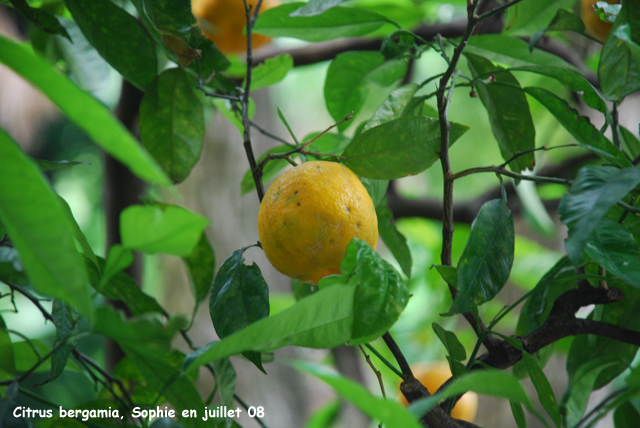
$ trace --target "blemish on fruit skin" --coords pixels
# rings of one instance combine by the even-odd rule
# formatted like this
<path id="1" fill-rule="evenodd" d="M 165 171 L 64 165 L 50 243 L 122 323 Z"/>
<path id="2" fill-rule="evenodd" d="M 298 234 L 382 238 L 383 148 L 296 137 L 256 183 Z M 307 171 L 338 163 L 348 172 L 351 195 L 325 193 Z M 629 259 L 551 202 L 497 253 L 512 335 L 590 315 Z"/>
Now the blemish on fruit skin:
<path id="1" fill-rule="evenodd" d="M 301 205 L 299 201 L 297 204 L 297 206 L 300 206 Z"/>

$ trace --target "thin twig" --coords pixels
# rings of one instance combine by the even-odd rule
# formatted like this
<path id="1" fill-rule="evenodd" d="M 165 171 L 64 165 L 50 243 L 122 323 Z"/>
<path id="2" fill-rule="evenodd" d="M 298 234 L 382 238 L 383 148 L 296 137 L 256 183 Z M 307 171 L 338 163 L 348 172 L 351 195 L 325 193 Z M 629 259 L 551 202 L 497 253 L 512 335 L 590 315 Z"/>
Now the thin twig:
<path id="1" fill-rule="evenodd" d="M 538 183 L 545 183 L 571 185 L 572 180 L 553 177 L 542 177 L 516 173 L 508 170 L 501 166 L 497 166 L 493 165 L 493 166 L 470 168 L 450 175 L 450 180 L 455 180 L 472 174 L 489 172 L 498 174 L 521 180 L 531 181 Z"/>
<path id="2" fill-rule="evenodd" d="M 264 129 L 251 120 L 250 122 L 252 127 L 256 129 L 261 133 L 266 136 L 287 146 L 296 147 L 295 144 L 293 144 L 276 135 L 269 132 Z"/>
<path id="3" fill-rule="evenodd" d="M 363 345 L 359 345 L 360 350 L 364 356 L 367 363 L 369 365 L 376 376 L 378 380 L 380 386 L 381 392 L 383 397 L 386 398 L 386 395 L 384 386 L 381 373 L 380 371 L 376 369 L 371 360 L 369 355 L 367 354 L 362 346 Z"/>

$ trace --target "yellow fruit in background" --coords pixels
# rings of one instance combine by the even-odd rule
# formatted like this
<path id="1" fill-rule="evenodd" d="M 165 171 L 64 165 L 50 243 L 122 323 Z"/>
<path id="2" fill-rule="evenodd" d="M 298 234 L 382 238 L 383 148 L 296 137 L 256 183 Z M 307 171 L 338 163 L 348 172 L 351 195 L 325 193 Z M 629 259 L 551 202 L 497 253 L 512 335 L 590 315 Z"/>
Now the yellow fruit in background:
<path id="1" fill-rule="evenodd" d="M 241 53 L 246 51 L 247 37 L 243 34 L 246 23 L 246 16 L 243 0 L 191 0 L 192 13 L 197 20 L 204 35 L 215 43 L 219 50 L 225 53 Z M 252 47 L 257 48 L 269 43 L 270 37 L 254 34 L 252 38 Z M 278 0 L 263 0 L 260 10 L 260 13 L 279 4 Z M 256 7 L 258 0 L 247 0 L 247 4 Z"/>
<path id="2" fill-rule="evenodd" d="M 448 363 L 440 361 L 429 365 L 417 365 L 411 368 L 415 378 L 419 380 L 427 389 L 432 395 L 436 392 L 444 382 L 451 378 L 451 371 Z M 469 391 L 463 395 L 453 408 L 451 415 L 454 419 L 458 419 L 473 423 L 477 412 L 478 404 L 478 397 L 475 392 Z M 399 391 L 401 401 L 405 406 L 409 404 L 406 399 Z"/>
<path id="3" fill-rule="evenodd" d="M 267 191 L 260 206 L 258 221 L 259 237 L 267 258 L 278 271 L 288 276 L 314 285 L 325 276 L 340 273 L 340 264 L 350 241 L 354 237 L 364 240 L 375 249 L 378 237 L 377 219 L 374 205 L 367 191 L 359 179 L 350 169 L 338 163 L 322 161 L 310 161 L 286 171 L 273 182 Z"/>
<path id="4" fill-rule="evenodd" d="M 612 27 L 612 24 L 604 21 L 599 18 L 594 9 L 594 5 L 599 1 L 605 1 L 610 4 L 619 4 L 618 0 L 581 0 L 581 17 L 585 25 L 587 34 L 593 37 L 603 43 L 605 42 Z"/>

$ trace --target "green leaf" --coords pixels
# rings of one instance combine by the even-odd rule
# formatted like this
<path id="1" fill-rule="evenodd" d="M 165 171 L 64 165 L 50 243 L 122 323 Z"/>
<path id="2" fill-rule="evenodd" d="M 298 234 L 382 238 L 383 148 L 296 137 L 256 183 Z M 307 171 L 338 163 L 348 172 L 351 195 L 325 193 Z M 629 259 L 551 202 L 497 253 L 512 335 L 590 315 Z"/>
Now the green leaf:
<path id="1" fill-rule="evenodd" d="M 67 344 L 55 351 L 51 358 L 51 369 L 49 378 L 43 383 L 48 383 L 60 376 L 66 367 L 69 356 L 77 344 L 77 341 L 68 341 L 69 337 L 76 331 L 79 320 L 79 315 L 77 311 L 59 299 L 54 299 L 51 313 L 56 330 L 55 340 L 53 345 L 54 347 L 63 342 L 67 341 Z"/>
<path id="2" fill-rule="evenodd" d="M 546 32 L 551 31 L 572 31 L 583 35 L 585 31 L 585 26 L 580 17 L 575 14 L 564 9 L 559 9 L 556 14 L 547 27 L 536 32 L 531 38 L 529 42 L 530 51 L 533 51 L 534 47 Z"/>
<path id="3" fill-rule="evenodd" d="M 325 41 L 337 38 L 362 36 L 376 30 L 386 23 L 393 23 L 389 19 L 376 13 L 363 9 L 350 8 L 337 6 L 329 9 L 318 15 L 310 16 L 289 16 L 304 5 L 301 1 L 282 5 L 265 11 L 261 14 L 254 27 L 254 32 L 272 37 L 291 37 L 313 42 Z"/>
<path id="4" fill-rule="evenodd" d="M 169 33 L 181 36 L 186 39 L 191 34 L 193 25 L 196 21 L 191 11 L 191 6 L 189 2 L 184 0 L 180 0 L 171 2 L 167 2 L 162 0 L 142 0 L 144 7 L 144 11 L 157 30 L 164 33 Z"/>
<path id="5" fill-rule="evenodd" d="M 409 278 L 411 277 L 412 263 L 412 257 L 405 236 L 397 230 L 391 212 L 386 203 L 386 198 L 376 209 L 376 213 L 378 221 L 378 229 L 380 236 L 400 266 L 404 274 Z"/>
<path id="6" fill-rule="evenodd" d="M 571 8 L 576 0 L 542 0 L 534 2 L 521 2 L 515 6 L 515 14 L 518 19 L 511 23 L 505 33 L 512 36 L 529 36 L 547 25 L 554 17 L 560 8 Z"/>
<path id="7" fill-rule="evenodd" d="M 335 399 L 321 406 L 315 410 L 307 420 L 304 428 L 335 428 L 335 423 L 342 405 L 341 400 Z"/>
<path id="8" fill-rule="evenodd" d="M 379 125 L 401 117 L 412 100 L 419 87 L 420 86 L 414 83 L 410 83 L 399 88 L 393 91 L 387 98 L 378 108 L 372 117 L 365 124 L 362 130 L 362 132 Z"/>
<path id="9" fill-rule="evenodd" d="M 213 363 L 216 380 L 216 385 L 220 394 L 222 404 L 231 408 L 232 406 L 235 392 L 236 380 L 236 372 L 229 358 L 224 358 Z"/>
<path id="10" fill-rule="evenodd" d="M 181 207 L 168 205 L 164 206 L 154 205 L 145 206 L 135 205 L 127 208 L 121 213 L 120 230 L 123 247 L 151 254 L 161 252 L 185 257 L 190 255 L 198 243 L 205 227 L 210 223 L 206 218 Z"/>
<path id="11" fill-rule="evenodd" d="M 372 87 L 387 88 L 406 74 L 407 62 L 403 59 L 386 61 L 379 52 L 365 51 L 339 53 L 328 67 L 324 87 L 324 92 L 327 109 L 336 122 L 344 119 L 352 110 L 356 116 L 364 105 Z M 348 127 L 349 122 L 344 122 L 337 127 L 342 131 Z"/>
<path id="12" fill-rule="evenodd" d="M 103 306 L 96 309 L 95 316 L 95 321 L 92 327 L 92 332 L 98 334 L 108 337 L 112 339 L 122 346 L 140 347 L 144 346 L 155 353 L 167 351 L 171 348 L 171 340 L 178 331 L 186 327 L 185 319 L 177 318 L 171 318 L 165 322 L 158 314 L 146 314 L 133 318 L 125 319 L 122 314 L 107 306 Z"/>
<path id="13" fill-rule="evenodd" d="M 123 163 L 137 176 L 149 182 L 169 185 L 171 182 L 151 156 L 134 138 L 114 116 L 108 108 L 91 96 L 83 91 L 70 80 L 52 68 L 48 61 L 41 57 L 34 54 L 29 45 L 16 43 L 4 37 L 0 37 L 0 62 L 12 69 L 40 90 L 55 104 L 59 107 L 66 116 L 84 131 L 94 142 L 100 146 L 108 153 Z"/>
<path id="14" fill-rule="evenodd" d="M 202 233 L 200 239 L 190 255 L 183 258 L 189 276 L 191 288 L 197 304 L 204 300 L 209 292 L 213 282 L 215 266 L 215 257 L 213 249 L 204 232 Z"/>
<path id="15" fill-rule="evenodd" d="M 604 97 L 608 100 L 620 101 L 626 96 L 640 89 L 640 9 L 637 5 L 630 2 L 623 3 L 620 12 L 603 47 L 598 68 L 598 75 Z"/>
<path id="16" fill-rule="evenodd" d="M 16 366 L 13 346 L 8 332 L 7 331 L 7 327 L 1 315 L 0 316 L 0 381 L 5 381 L 14 379 L 16 375 Z"/>
<path id="17" fill-rule="evenodd" d="M 398 272 L 364 241 L 353 237 L 347 248 L 340 269 L 343 276 L 349 278 L 349 283 L 358 283 L 354 300 L 354 316 L 352 340 L 351 344 L 366 343 L 386 332 L 397 320 L 407 304 L 409 297 L 409 292 Z"/>
<path id="18" fill-rule="evenodd" d="M 174 366 L 172 361 L 167 361 L 165 354 L 131 345 L 123 348 L 126 354 L 135 364 L 150 387 L 166 398 L 175 410 L 177 415 L 181 415 L 183 410 L 196 409 L 201 412 L 205 406 L 195 385 L 189 378 L 181 375 L 178 367 Z M 211 428 L 211 421 L 205 421 L 203 417 L 179 418 L 185 428 Z"/>
<path id="19" fill-rule="evenodd" d="M 268 286 L 259 268 L 255 263 L 250 266 L 244 264 L 243 252 L 249 247 L 245 247 L 232 253 L 222 264 L 215 277 L 211 291 L 209 305 L 211 318 L 215 329 L 219 337 L 223 339 L 259 320 L 269 316 L 269 291 Z M 264 372 L 259 353 L 245 353 L 245 356 L 255 363 L 258 368 Z"/>
<path id="20" fill-rule="evenodd" d="M 172 68 L 163 71 L 148 87 L 145 93 L 140 106 L 140 135 L 142 143 L 175 183 L 179 183 L 186 179 L 200 157 L 204 135 L 204 123 L 203 110 L 199 99 L 194 92 L 185 72 L 182 68 Z"/>
<path id="21" fill-rule="evenodd" d="M 526 351 L 522 350 L 522 354 L 523 360 L 530 378 L 536 390 L 540 402 L 557 427 L 560 428 L 561 424 L 561 417 L 556 398 L 550 383 L 542 370 L 534 358 Z"/>
<path id="22" fill-rule="evenodd" d="M 56 16 L 43 9 L 32 8 L 25 0 L 10 0 L 10 2 L 14 7 L 17 10 L 32 23 L 45 32 L 49 34 L 63 36 L 70 40 L 71 38 L 64 27 L 61 25 Z"/>
<path id="23" fill-rule="evenodd" d="M 33 287 L 41 294 L 61 299 L 75 307 L 90 320 L 92 311 L 86 273 L 82 259 L 74 241 L 74 230 L 58 200 L 43 175 L 5 132 L 0 129 L 0 216 L 0 220 L 10 237 L 19 254 L 20 261 Z"/>
<path id="24" fill-rule="evenodd" d="M 65 160 L 59 161 L 44 160 L 38 159 L 32 159 L 38 166 L 42 172 L 46 172 L 55 171 L 57 170 L 69 168 L 76 165 L 83 164 L 87 165 L 87 162 L 77 161 L 69 161 Z"/>
<path id="25" fill-rule="evenodd" d="M 385 195 L 389 185 L 389 180 L 383 180 L 373 179 L 362 177 L 361 181 L 363 185 L 366 189 L 368 193 L 372 200 L 374 207 L 379 208 L 383 202 L 386 206 L 386 200 Z M 380 218 L 378 218 L 379 227 L 380 229 Z"/>
<path id="26" fill-rule="evenodd" d="M 0 281 L 2 282 L 9 283 L 20 286 L 25 286 L 29 284 L 29 281 L 25 273 L 17 251 L 15 248 L 6 246 L 0 246 Z"/>
<path id="27" fill-rule="evenodd" d="M 473 303 L 480 305 L 492 299 L 505 285 L 510 273 L 514 257 L 514 235 L 513 216 L 502 198 L 485 203 L 481 208 L 471 227 L 471 233 L 457 267 L 456 287 L 458 291 L 453 307 L 455 311 L 461 313 L 470 310 Z"/>
<path id="28" fill-rule="evenodd" d="M 602 218 L 596 227 L 590 239 L 587 241 L 585 249 L 588 255 L 608 272 L 623 280 L 628 284 L 635 287 L 640 287 L 640 247 L 629 230 L 615 221 L 607 218 Z"/>
<path id="29" fill-rule="evenodd" d="M 525 413 L 523 408 L 521 404 L 515 401 L 510 401 L 510 406 L 515 420 L 518 428 L 526 428 L 527 426 Z"/>
<path id="30" fill-rule="evenodd" d="M 530 52 L 528 43 L 518 38 L 504 35 L 497 35 L 489 34 L 487 35 L 477 35 L 470 38 L 464 52 L 481 56 L 495 63 L 515 67 L 538 65 L 552 66 L 573 69 L 577 69 L 555 55 L 538 50 Z"/>
<path id="31" fill-rule="evenodd" d="M 569 256 L 574 263 L 578 263 L 587 242 L 591 237 L 598 224 L 612 206 L 620 200 L 640 183 L 640 168 L 628 168 L 620 169 L 605 166 L 601 167 L 589 166 L 580 170 L 568 194 L 564 196 L 560 204 L 559 211 L 562 222 L 566 224 L 569 230 L 569 236 L 565 243 L 565 247 Z"/>
<path id="32" fill-rule="evenodd" d="M 624 146 L 626 146 L 630 153 L 633 158 L 636 158 L 640 153 L 640 140 L 630 131 L 621 125 L 619 128 L 621 138 Z"/>
<path id="33" fill-rule="evenodd" d="M 145 89 L 157 75 L 157 59 L 153 43 L 144 29 L 135 18 L 108 0 L 64 0 L 65 4 L 87 39 L 96 49 L 104 59 L 126 79 L 141 89 Z"/>
<path id="34" fill-rule="evenodd" d="M 97 288 L 100 290 L 108 283 L 111 278 L 131 265 L 134 260 L 134 256 L 132 252 L 118 244 L 115 244 L 109 248 L 109 251 L 100 280 L 100 284 Z"/>
<path id="35" fill-rule="evenodd" d="M 313 348 L 331 348 L 346 343 L 352 337 L 355 286 L 351 285 L 328 286 L 301 300 L 289 308 L 273 316 L 258 321 L 222 340 L 211 344 L 187 356 L 183 365 L 183 371 L 192 370 L 204 364 L 246 351 L 269 352 L 287 345 L 303 346 Z"/>
<path id="36" fill-rule="evenodd" d="M 310 0 L 309 2 L 302 6 L 294 12 L 289 15 L 293 17 L 296 16 L 312 16 L 320 14 L 329 9 L 339 5 L 349 0 Z"/>
<path id="37" fill-rule="evenodd" d="M 433 118 L 418 116 L 402 117 L 372 128 L 358 135 L 344 151 L 343 155 L 346 159 L 345 164 L 357 174 L 370 178 L 381 179 L 394 179 L 417 174 L 428 168 L 437 160 L 440 147 L 440 134 L 439 121 Z M 456 123 L 451 123 L 450 144 L 452 144 L 470 128 Z"/>
<path id="38" fill-rule="evenodd" d="M 98 266 L 87 263 L 89 274 L 89 281 L 92 286 L 108 299 L 122 302 L 126 305 L 133 315 L 139 315 L 147 313 L 154 313 L 163 314 L 164 312 L 162 308 L 155 299 L 144 293 L 136 283 L 129 275 L 122 271 L 115 274 L 106 281 L 103 281 L 100 275 L 99 268 L 104 273 L 106 269 L 106 263 L 104 259 L 98 257 Z"/>
<path id="39" fill-rule="evenodd" d="M 432 327 L 434 331 L 444 346 L 447 351 L 448 356 L 453 359 L 457 361 L 464 361 L 467 357 L 466 351 L 464 347 L 460 342 L 454 332 L 445 329 L 437 323 L 432 323 Z"/>
<path id="40" fill-rule="evenodd" d="M 568 387 L 561 401 L 561 410 L 563 421 L 563 426 L 575 427 L 580 421 L 586 408 L 597 378 L 601 371 L 618 362 L 609 357 L 600 357 L 591 360 L 582 366 L 570 382 Z"/>
<path id="41" fill-rule="evenodd" d="M 334 389 L 339 395 L 347 400 L 367 415 L 389 428 L 420 428 L 422 425 L 408 412 L 397 402 L 374 396 L 365 388 L 361 385 L 347 378 L 333 372 L 322 366 L 304 362 L 297 361 L 289 363 L 296 369 L 313 375 L 322 380 Z"/>
<path id="42" fill-rule="evenodd" d="M 450 286 L 455 287 L 457 282 L 457 271 L 456 267 L 451 266 L 439 265 L 433 265 L 436 269 L 436 270 L 440 275 L 443 280 Z"/>
<path id="43" fill-rule="evenodd" d="M 579 145 L 595 153 L 606 161 L 618 166 L 630 166 L 630 162 L 621 151 L 616 148 L 590 121 L 587 117 L 581 115 L 564 100 L 546 89 L 534 87 L 526 87 L 525 92 L 532 96 L 548 109 L 549 111 L 572 136 L 578 141 Z"/>
<path id="44" fill-rule="evenodd" d="M 640 413 L 636 408 L 631 402 L 627 401 L 615 409 L 613 416 L 614 428 L 634 428 L 634 426 L 640 419 Z"/>
<path id="45" fill-rule="evenodd" d="M 516 378 L 509 374 L 498 370 L 477 370 L 469 373 L 455 380 L 432 396 L 422 399 L 411 404 L 409 411 L 419 418 L 428 412 L 443 399 L 456 396 L 464 393 L 468 391 L 474 391 L 480 394 L 489 395 L 507 399 L 519 403 L 523 404 L 537 416 L 544 421 L 542 417 L 533 405 L 530 399 L 520 383 Z"/>
<path id="46" fill-rule="evenodd" d="M 274 84 L 282 81 L 293 67 L 293 59 L 290 54 L 285 53 L 265 60 L 265 62 L 259 65 L 252 70 L 251 90 L 254 91 Z"/>
<path id="47" fill-rule="evenodd" d="M 480 56 L 466 53 L 468 63 L 474 78 L 478 78 L 475 86 L 479 96 L 488 113 L 493 133 L 499 145 L 501 153 L 505 161 L 512 159 L 517 153 L 526 151 L 535 148 L 535 129 L 526 96 L 516 78 L 508 71 L 501 67 L 495 65 L 490 61 Z M 517 158 L 509 163 L 509 167 L 516 172 L 533 168 L 535 164 L 534 152 L 530 152 Z M 494 78 L 488 79 L 491 74 Z"/>
<path id="48" fill-rule="evenodd" d="M 580 96 L 586 105 L 603 113 L 607 119 L 610 115 L 606 104 L 600 93 L 581 75 L 574 71 L 565 68 L 544 66 L 530 66 L 526 67 L 518 67 L 510 69 L 513 71 L 525 71 L 547 76 L 552 78 L 567 86 L 572 91 Z"/>

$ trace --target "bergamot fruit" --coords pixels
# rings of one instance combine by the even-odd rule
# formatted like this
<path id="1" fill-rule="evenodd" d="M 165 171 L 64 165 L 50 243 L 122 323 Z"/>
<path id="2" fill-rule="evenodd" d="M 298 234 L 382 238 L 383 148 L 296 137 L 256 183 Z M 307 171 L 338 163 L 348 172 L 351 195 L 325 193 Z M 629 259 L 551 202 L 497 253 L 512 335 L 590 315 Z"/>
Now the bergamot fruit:
<path id="1" fill-rule="evenodd" d="M 338 163 L 323 161 L 309 161 L 286 171 L 275 180 L 268 189 L 260 206 L 258 221 L 259 237 L 267 258 L 278 271 L 288 276 L 314 285 L 325 276 L 340 273 L 340 265 L 349 242 L 355 237 L 365 241 L 375 249 L 378 237 L 377 218 L 374 205 L 367 191 L 358 177 L 347 167 Z"/>

